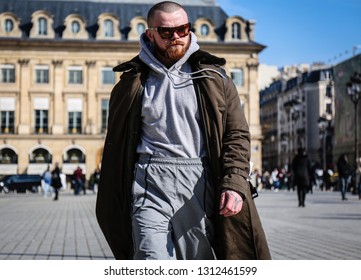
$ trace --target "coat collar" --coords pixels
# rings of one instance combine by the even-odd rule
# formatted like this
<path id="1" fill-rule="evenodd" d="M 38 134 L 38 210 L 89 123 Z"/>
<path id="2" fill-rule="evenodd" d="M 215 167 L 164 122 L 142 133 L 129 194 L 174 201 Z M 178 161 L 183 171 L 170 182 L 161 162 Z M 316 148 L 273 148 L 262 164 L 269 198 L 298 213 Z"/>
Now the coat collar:
<path id="1" fill-rule="evenodd" d="M 202 50 L 198 50 L 190 56 L 189 61 L 192 65 L 210 64 L 222 66 L 226 64 L 226 60 L 223 58 L 218 57 L 211 54 Z M 140 60 L 139 55 L 136 56 L 136 57 L 113 68 L 114 73 L 115 72 L 120 72 L 133 71 L 137 73 L 138 73 L 148 68 L 148 66 Z"/>

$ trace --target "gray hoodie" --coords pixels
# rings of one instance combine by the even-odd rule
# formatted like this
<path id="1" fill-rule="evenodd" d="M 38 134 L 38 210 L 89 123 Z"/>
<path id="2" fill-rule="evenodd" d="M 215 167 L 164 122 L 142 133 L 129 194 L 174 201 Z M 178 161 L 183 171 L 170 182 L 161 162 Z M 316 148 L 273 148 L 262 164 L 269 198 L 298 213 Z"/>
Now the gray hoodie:
<path id="1" fill-rule="evenodd" d="M 191 33 L 191 42 L 189 48 L 183 57 L 172 66 L 168 68 L 158 61 L 153 54 L 149 43 L 145 38 L 145 34 L 143 34 L 140 41 L 141 49 L 139 56 L 142 61 L 150 67 L 150 73 L 145 85 L 142 110 L 142 130 L 141 141 L 137 148 L 137 153 L 166 157 L 176 157 L 195 158 L 205 156 L 205 149 L 203 145 L 203 138 L 200 123 L 200 115 L 199 111 L 191 73 L 191 66 L 187 61 L 190 56 L 199 49 L 195 34 Z"/>

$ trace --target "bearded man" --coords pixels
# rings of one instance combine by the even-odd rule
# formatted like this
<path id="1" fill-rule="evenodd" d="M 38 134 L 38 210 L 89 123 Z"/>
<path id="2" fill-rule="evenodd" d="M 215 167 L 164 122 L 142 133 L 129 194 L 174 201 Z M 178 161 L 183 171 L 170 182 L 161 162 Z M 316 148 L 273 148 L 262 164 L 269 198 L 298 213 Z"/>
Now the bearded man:
<path id="1" fill-rule="evenodd" d="M 254 191 L 247 180 L 249 176 L 250 139 L 249 128 L 242 110 L 236 88 L 221 66 L 225 64 L 225 60 L 200 50 L 195 34 L 191 32 L 191 24 L 183 7 L 175 2 L 166 1 L 154 5 L 149 11 L 147 21 L 149 27 L 140 38 L 141 51 L 137 57 L 114 68 L 114 71 L 124 72 L 112 92 L 110 101 L 108 130 L 104 148 L 96 211 L 99 224 L 114 254 L 117 259 L 188 259 L 271 259 L 264 232 L 253 199 Z"/>

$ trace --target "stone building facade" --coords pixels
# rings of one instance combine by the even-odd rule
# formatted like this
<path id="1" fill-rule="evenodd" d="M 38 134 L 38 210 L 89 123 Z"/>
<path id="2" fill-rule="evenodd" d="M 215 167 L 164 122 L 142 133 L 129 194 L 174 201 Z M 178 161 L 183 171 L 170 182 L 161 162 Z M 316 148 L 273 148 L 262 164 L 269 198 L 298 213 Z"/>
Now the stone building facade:
<path id="1" fill-rule="evenodd" d="M 264 138 L 262 147 L 263 151 L 263 169 L 269 171 L 275 168 L 281 169 L 282 168 L 288 169 L 299 148 L 305 148 L 311 162 L 324 167 L 333 162 L 333 132 L 335 113 L 335 97 L 333 68 L 329 66 L 315 66 L 308 70 L 300 69 L 295 73 L 284 75 L 275 81 L 268 87 L 260 91 L 261 124 L 262 124 Z"/>
<path id="2" fill-rule="evenodd" d="M 119 78 L 111 69 L 115 66 L 130 59 L 139 53 L 139 36 L 147 27 L 146 18 L 149 8 L 158 1 L 145 0 L 71 1 L 44 1 L 30 0 L 16 1 L 0 0 L 0 175 L 22 173 L 40 174 L 49 166 L 59 163 L 64 173 L 70 176 L 78 165 L 89 175 L 100 165 L 104 139 L 107 128 L 108 105 L 111 89 Z M 259 97 L 257 85 L 258 71 L 258 55 L 265 47 L 254 40 L 255 22 L 238 16 L 229 16 L 212 0 L 177 1 L 185 7 L 201 48 L 227 60 L 226 70 L 236 84 L 241 102 L 251 129 L 252 141 L 252 160 L 257 168 L 261 167 L 261 143 L 262 137 L 259 118 Z"/>

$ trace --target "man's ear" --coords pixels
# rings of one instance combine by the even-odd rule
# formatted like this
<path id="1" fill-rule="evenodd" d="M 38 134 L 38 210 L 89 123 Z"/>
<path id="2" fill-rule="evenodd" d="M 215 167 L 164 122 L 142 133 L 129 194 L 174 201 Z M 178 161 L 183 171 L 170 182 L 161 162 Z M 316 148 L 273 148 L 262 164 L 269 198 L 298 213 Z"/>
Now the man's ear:
<path id="1" fill-rule="evenodd" d="M 150 30 L 146 30 L 145 33 L 150 42 L 153 43 L 154 41 L 154 33 Z"/>

